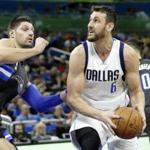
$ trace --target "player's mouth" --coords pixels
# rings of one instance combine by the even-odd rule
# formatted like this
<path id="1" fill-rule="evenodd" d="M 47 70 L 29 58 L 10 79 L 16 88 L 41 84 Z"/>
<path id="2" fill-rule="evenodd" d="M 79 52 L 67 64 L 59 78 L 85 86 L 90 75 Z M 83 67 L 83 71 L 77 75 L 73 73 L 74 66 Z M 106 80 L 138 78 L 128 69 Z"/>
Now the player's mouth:
<path id="1" fill-rule="evenodd" d="M 88 30 L 88 35 L 93 35 L 94 33 L 94 31 L 90 30 Z"/>
<path id="2" fill-rule="evenodd" d="M 29 38 L 26 40 L 30 43 L 33 43 L 33 38 Z"/>

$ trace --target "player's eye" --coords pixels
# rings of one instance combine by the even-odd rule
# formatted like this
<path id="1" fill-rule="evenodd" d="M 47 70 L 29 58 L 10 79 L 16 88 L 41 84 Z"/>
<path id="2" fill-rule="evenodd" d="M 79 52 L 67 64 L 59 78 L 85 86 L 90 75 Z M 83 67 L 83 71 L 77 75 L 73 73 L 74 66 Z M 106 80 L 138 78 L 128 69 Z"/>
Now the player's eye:
<path id="1" fill-rule="evenodd" d="M 100 20 L 98 19 L 94 19 L 94 22 L 100 22 Z"/>
<path id="2" fill-rule="evenodd" d="M 23 27 L 22 30 L 24 31 L 28 31 L 30 29 L 26 27 Z"/>

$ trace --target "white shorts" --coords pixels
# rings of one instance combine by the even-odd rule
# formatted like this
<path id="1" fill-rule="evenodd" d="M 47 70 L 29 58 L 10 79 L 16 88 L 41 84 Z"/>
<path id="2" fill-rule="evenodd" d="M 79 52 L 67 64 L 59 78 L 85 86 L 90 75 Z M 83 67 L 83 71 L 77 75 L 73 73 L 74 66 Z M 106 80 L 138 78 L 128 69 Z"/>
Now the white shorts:
<path id="1" fill-rule="evenodd" d="M 138 141 L 137 137 L 130 139 L 126 140 L 128 139 L 122 139 L 116 136 L 113 136 L 109 139 L 108 139 L 107 143 L 104 145 L 102 150 L 138 150 Z"/>
<path id="2" fill-rule="evenodd" d="M 119 138 L 119 137 L 112 135 L 112 134 L 107 126 L 101 121 L 99 121 L 95 119 L 88 117 L 86 117 L 82 115 L 77 115 L 79 116 L 75 117 L 72 123 L 70 131 L 71 140 L 75 147 L 79 150 L 81 149 L 78 142 L 77 142 L 74 130 L 80 129 L 84 127 L 91 127 L 96 130 L 101 140 L 102 147 L 106 147 L 103 145 L 108 144 L 108 148 L 107 149 L 105 148 L 104 150 L 137 150 L 138 144 L 137 139 L 136 137 L 132 139 L 128 140 Z"/>

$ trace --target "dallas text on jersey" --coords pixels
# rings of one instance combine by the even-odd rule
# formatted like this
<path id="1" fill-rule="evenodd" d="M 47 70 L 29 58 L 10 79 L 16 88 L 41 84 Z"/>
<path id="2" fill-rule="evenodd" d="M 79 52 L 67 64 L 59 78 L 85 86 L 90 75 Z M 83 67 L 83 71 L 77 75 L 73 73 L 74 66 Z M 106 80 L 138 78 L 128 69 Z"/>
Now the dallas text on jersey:
<path id="1" fill-rule="evenodd" d="M 87 80 L 98 81 L 98 82 L 101 81 L 116 81 L 118 79 L 119 75 L 119 70 L 95 70 L 87 69 L 86 72 L 86 78 Z"/>

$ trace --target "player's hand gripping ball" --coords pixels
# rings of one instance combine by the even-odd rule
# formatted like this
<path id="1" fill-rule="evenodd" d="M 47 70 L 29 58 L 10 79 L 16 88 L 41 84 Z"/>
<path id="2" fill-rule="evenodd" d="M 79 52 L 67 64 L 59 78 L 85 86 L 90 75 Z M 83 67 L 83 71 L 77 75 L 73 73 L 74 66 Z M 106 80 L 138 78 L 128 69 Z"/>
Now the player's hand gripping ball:
<path id="1" fill-rule="evenodd" d="M 117 127 L 114 131 L 118 137 L 126 139 L 129 139 L 134 137 L 140 134 L 142 130 L 143 125 L 141 116 L 140 115 L 138 111 L 131 107 L 121 107 L 115 110 L 115 114 L 119 115 L 121 117 L 118 119 L 112 119 L 113 122 Z"/>

